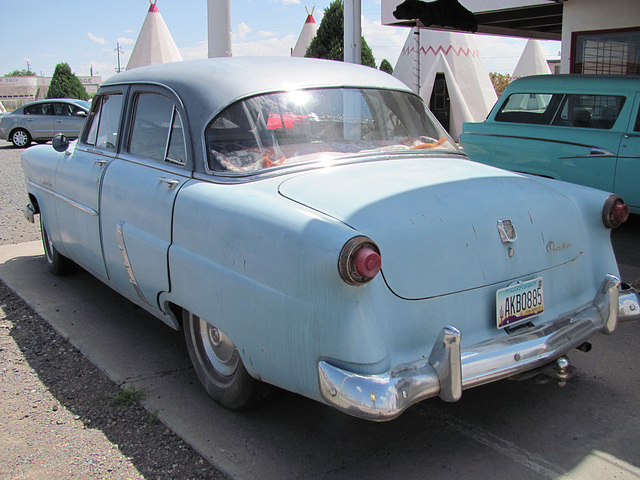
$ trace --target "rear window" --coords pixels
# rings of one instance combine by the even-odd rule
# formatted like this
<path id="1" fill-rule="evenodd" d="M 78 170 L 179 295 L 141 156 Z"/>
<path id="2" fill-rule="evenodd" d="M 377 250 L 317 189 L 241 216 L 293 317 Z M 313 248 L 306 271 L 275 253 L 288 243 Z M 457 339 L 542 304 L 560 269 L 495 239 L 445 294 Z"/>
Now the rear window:
<path id="1" fill-rule="evenodd" d="M 509 96 L 496 115 L 496 121 L 511 123 L 519 123 L 541 125 L 553 125 L 583 128 L 606 129 L 612 129 L 625 101 L 625 96 L 601 95 L 567 94 L 517 93 Z"/>
<path id="2" fill-rule="evenodd" d="M 580 127 L 587 128 L 608 129 L 612 128 L 621 110 L 624 103 L 625 97 L 619 96 L 593 95 L 566 95 L 560 108 L 560 110 L 553 123 L 555 125 Z"/>
<path id="3" fill-rule="evenodd" d="M 362 154 L 364 157 L 416 151 L 424 153 L 433 151 L 459 153 L 442 128 L 429 113 L 419 98 L 408 93 L 373 89 L 341 88 L 326 88 L 266 94 L 244 99 L 223 110 L 208 126 L 205 133 L 209 155 L 209 169 L 213 171 L 237 173 L 251 172 L 273 167 L 326 160 L 341 156 Z"/>

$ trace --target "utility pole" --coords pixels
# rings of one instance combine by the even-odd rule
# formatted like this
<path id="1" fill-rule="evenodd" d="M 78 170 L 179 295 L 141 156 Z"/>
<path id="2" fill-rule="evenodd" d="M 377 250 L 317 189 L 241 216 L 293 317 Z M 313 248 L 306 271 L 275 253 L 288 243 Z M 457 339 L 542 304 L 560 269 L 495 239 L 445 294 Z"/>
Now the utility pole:
<path id="1" fill-rule="evenodd" d="M 117 48 L 113 50 L 116 52 L 117 52 L 117 67 L 116 72 L 119 73 L 121 72 L 120 59 L 120 54 L 124 54 L 124 52 L 120 47 L 119 42 L 117 42 Z"/>

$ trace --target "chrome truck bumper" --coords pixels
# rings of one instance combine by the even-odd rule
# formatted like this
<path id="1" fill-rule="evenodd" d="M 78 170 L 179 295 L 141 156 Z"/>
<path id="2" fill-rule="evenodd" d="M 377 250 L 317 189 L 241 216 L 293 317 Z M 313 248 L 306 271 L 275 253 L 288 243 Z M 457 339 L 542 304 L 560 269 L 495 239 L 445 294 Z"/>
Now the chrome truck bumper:
<path id="1" fill-rule="evenodd" d="M 408 407 L 422 400 L 437 395 L 447 402 L 460 400 L 462 390 L 526 372 L 548 364 L 580 345 L 597 332 L 608 334 L 615 330 L 618 321 L 633 320 L 640 318 L 640 298 L 636 290 L 623 284 L 614 275 L 607 275 L 591 303 L 577 310 L 543 324 L 520 330 L 512 334 L 461 348 L 461 332 L 452 326 L 445 326 L 433 346 L 429 356 L 410 363 L 398 365 L 385 374 L 361 375 L 338 368 L 325 361 L 320 361 L 318 367 L 321 394 L 327 403 L 349 414 L 370 420 L 383 421 L 390 420 L 398 416 Z"/>

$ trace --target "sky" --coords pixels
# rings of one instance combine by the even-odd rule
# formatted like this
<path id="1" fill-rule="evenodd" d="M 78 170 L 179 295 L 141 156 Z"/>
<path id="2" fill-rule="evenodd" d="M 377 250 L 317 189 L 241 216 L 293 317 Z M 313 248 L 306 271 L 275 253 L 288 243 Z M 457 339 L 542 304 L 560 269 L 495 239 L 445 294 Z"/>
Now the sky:
<path id="1" fill-rule="evenodd" d="M 125 68 L 150 5 L 148 0 L 0 0 L 0 14 L 3 20 L 0 30 L 0 77 L 16 70 L 29 69 L 39 75 L 51 76 L 57 63 L 67 62 L 75 74 L 81 76 L 93 74 L 105 79 L 116 72 L 118 64 L 117 46 L 120 46 L 120 67 Z M 231 0 L 232 42 L 233 56 L 266 55 L 289 56 L 307 17 L 305 7 L 311 10 L 315 2 L 314 17 L 318 25 L 331 0 Z M 207 57 L 207 0 L 157 0 L 157 6 L 184 60 Z M 381 0 L 361 0 L 363 35 L 373 51 L 377 64 L 386 58 L 394 67 L 410 28 L 381 26 Z M 476 35 L 474 39 L 488 72 L 512 73 L 525 46 L 526 39 Z M 540 41 L 547 58 L 559 58 L 560 41 Z"/>

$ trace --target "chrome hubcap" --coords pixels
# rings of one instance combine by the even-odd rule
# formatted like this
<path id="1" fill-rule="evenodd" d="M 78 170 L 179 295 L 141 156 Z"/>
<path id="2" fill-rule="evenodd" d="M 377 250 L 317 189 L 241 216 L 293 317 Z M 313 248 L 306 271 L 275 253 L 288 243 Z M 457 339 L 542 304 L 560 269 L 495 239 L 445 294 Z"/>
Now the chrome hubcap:
<path id="1" fill-rule="evenodd" d="M 237 368 L 239 361 L 239 356 L 231 339 L 215 327 L 200 319 L 200 330 L 203 346 L 207 357 L 214 368 L 223 376 L 229 376 L 233 374 Z"/>

